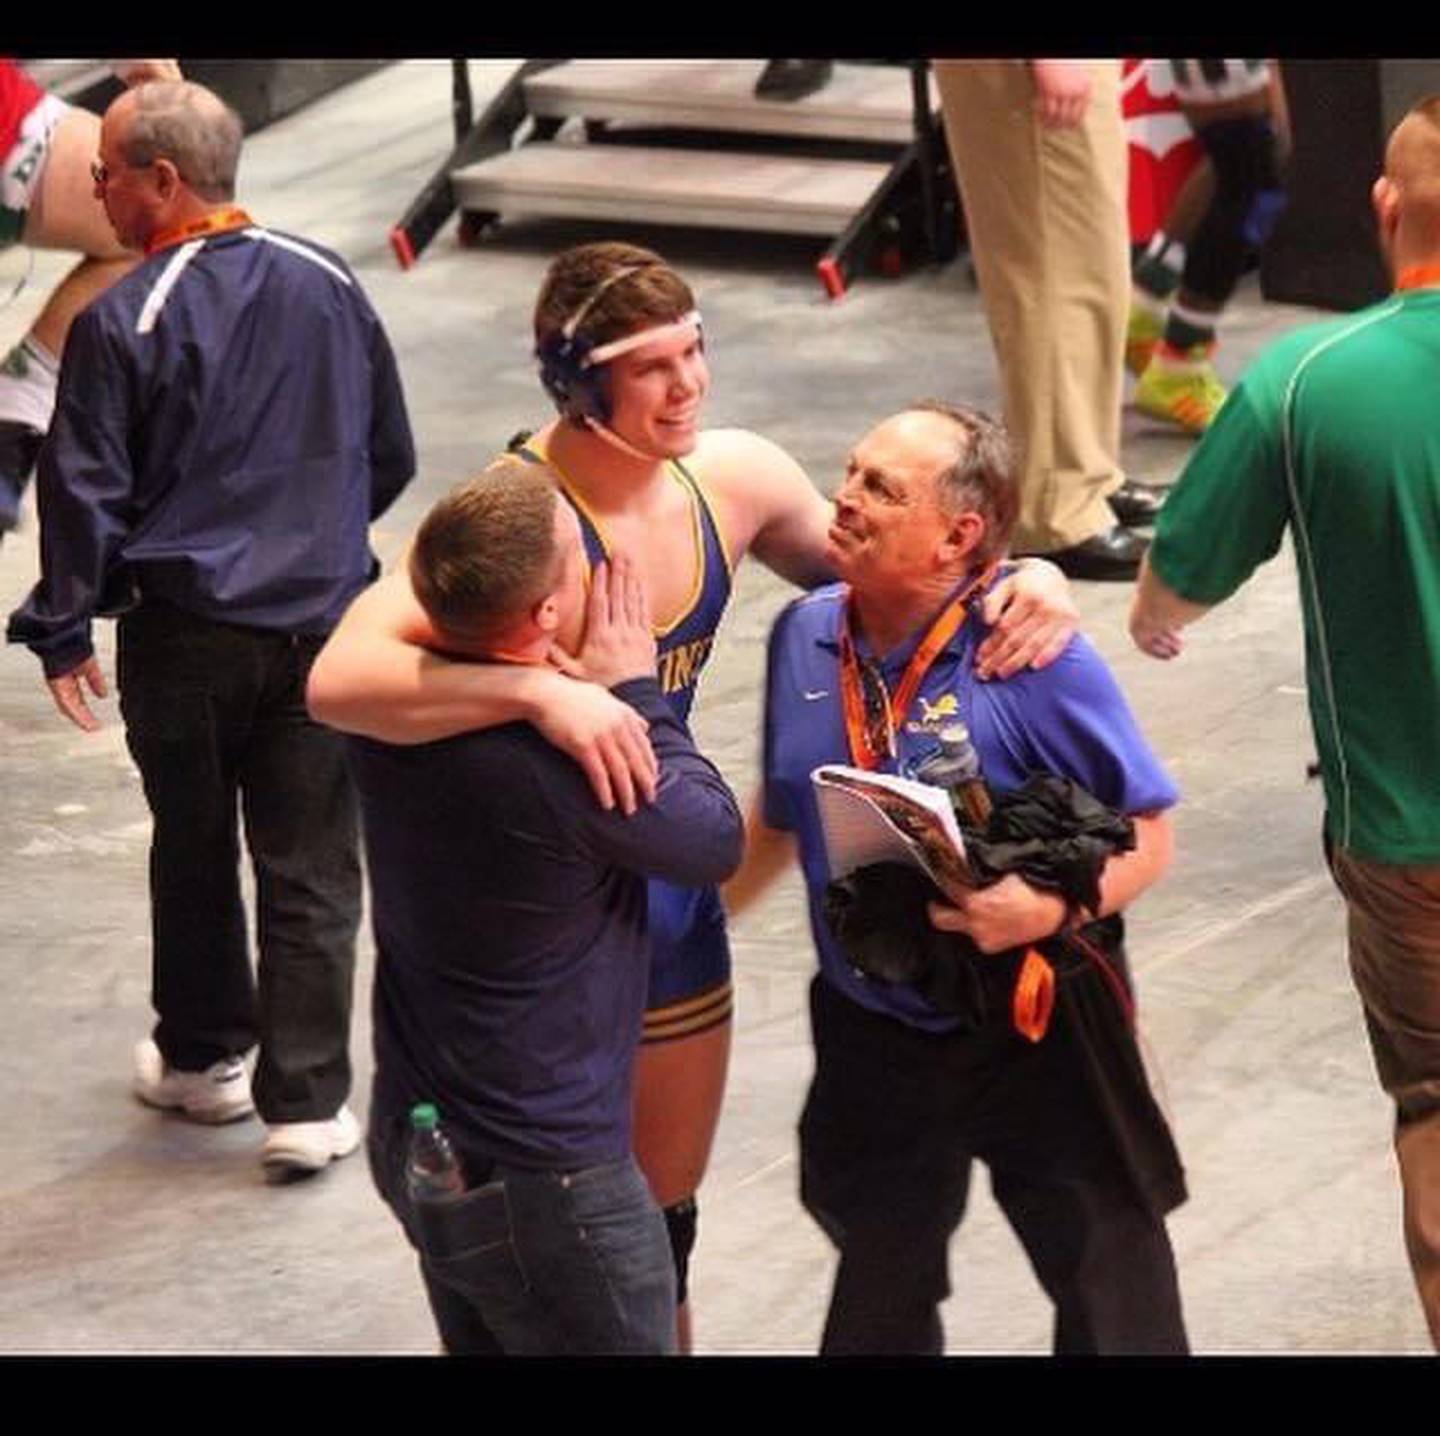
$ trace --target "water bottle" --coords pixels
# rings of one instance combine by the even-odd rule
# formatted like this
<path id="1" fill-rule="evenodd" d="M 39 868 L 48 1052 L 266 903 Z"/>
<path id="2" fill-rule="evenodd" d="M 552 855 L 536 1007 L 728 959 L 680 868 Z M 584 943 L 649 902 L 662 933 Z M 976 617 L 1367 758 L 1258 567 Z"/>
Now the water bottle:
<path id="1" fill-rule="evenodd" d="M 964 722 L 956 721 L 942 727 L 939 732 L 939 748 L 915 768 L 917 780 L 947 789 L 958 815 L 969 825 L 982 831 L 987 827 L 992 808 L 992 800 L 980 772 L 979 757 Z"/>
<path id="2" fill-rule="evenodd" d="M 414 1201 L 437 1200 L 460 1195 L 465 1189 L 464 1176 L 450 1143 L 440 1126 L 437 1108 L 428 1102 L 414 1105 L 410 1112 L 411 1134 L 406 1171 L 409 1194 Z"/>

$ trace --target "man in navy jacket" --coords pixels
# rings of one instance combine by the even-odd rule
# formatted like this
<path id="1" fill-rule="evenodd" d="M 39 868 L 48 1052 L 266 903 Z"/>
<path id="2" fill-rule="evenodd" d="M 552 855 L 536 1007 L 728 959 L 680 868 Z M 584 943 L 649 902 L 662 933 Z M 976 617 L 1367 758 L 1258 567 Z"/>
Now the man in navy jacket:
<path id="1" fill-rule="evenodd" d="M 302 699 L 310 662 L 348 603 L 375 571 L 366 530 L 414 474 L 414 451 L 394 359 L 377 317 L 341 260 L 309 243 L 259 227 L 233 202 L 241 123 L 216 96 L 196 84 L 157 81 L 126 92 L 106 112 L 94 172 L 96 192 L 119 239 L 146 258 L 75 321 L 64 356 L 56 412 L 38 475 L 43 579 L 11 619 L 8 636 L 36 652 L 59 710 L 84 730 L 99 728 L 86 696 L 107 691 L 89 636 L 93 616 L 119 613 L 118 673 L 126 735 L 155 821 L 151 853 L 155 1031 L 136 1047 L 135 1089 L 142 1100 L 203 1122 L 231 1121 L 254 1110 L 242 1055 L 258 1043 L 253 1102 L 270 1128 L 261 1157 L 275 1174 L 315 1171 L 357 1147 L 359 1132 L 348 1108 L 350 999 L 360 893 L 355 807 L 340 737 L 310 720 Z M 237 793 L 257 881 L 259 956 L 252 976 L 238 874 Z"/>

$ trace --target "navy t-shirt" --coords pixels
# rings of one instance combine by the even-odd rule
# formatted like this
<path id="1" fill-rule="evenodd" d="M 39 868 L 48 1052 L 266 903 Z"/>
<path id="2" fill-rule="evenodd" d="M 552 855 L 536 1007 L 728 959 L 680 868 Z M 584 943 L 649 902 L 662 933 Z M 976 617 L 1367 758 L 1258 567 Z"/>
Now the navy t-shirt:
<path id="1" fill-rule="evenodd" d="M 395 746 L 357 737 L 350 740 L 351 765 L 361 797 L 377 956 L 373 1004 L 376 1112 L 395 1118 L 417 1101 L 433 1101 L 462 1156 L 531 1168 L 572 1169 L 621 1159 L 629 1150 L 631 1073 L 645 999 L 648 963 L 644 874 L 688 885 L 720 882 L 739 864 L 743 827 L 733 797 L 715 769 L 700 755 L 651 678 L 614 689 L 647 719 L 661 772 L 657 800 L 630 817 L 600 809 L 580 768 L 526 724 L 512 724 L 418 746 Z"/>

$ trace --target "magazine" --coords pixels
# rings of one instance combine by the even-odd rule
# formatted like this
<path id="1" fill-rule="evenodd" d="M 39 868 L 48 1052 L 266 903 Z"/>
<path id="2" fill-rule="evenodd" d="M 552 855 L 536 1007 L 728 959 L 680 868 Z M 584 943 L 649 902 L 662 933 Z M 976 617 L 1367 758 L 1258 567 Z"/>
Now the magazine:
<path id="1" fill-rule="evenodd" d="M 845 765 L 823 765 L 812 773 L 832 881 L 839 879 L 858 868 L 881 862 L 897 862 L 921 868 L 941 890 L 975 886 L 965 856 L 964 841 L 947 790 L 890 774 L 871 772 Z"/>

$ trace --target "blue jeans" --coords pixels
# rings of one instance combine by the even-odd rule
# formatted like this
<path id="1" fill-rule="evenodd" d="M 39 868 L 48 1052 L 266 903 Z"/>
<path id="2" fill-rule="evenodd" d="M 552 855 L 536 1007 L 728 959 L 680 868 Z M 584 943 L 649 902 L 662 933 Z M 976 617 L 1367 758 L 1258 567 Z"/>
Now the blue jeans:
<path id="1" fill-rule="evenodd" d="M 416 1247 L 432 1310 L 447 1353 L 454 1355 L 661 1355 L 675 1352 L 675 1292 L 673 1263 L 664 1220 L 632 1158 L 574 1171 L 539 1171 L 496 1165 L 472 1176 L 470 1188 L 459 1198 L 412 1202 L 403 1179 L 408 1131 L 400 1121 L 382 1121 L 370 1131 L 369 1154 L 375 1183 Z"/>

